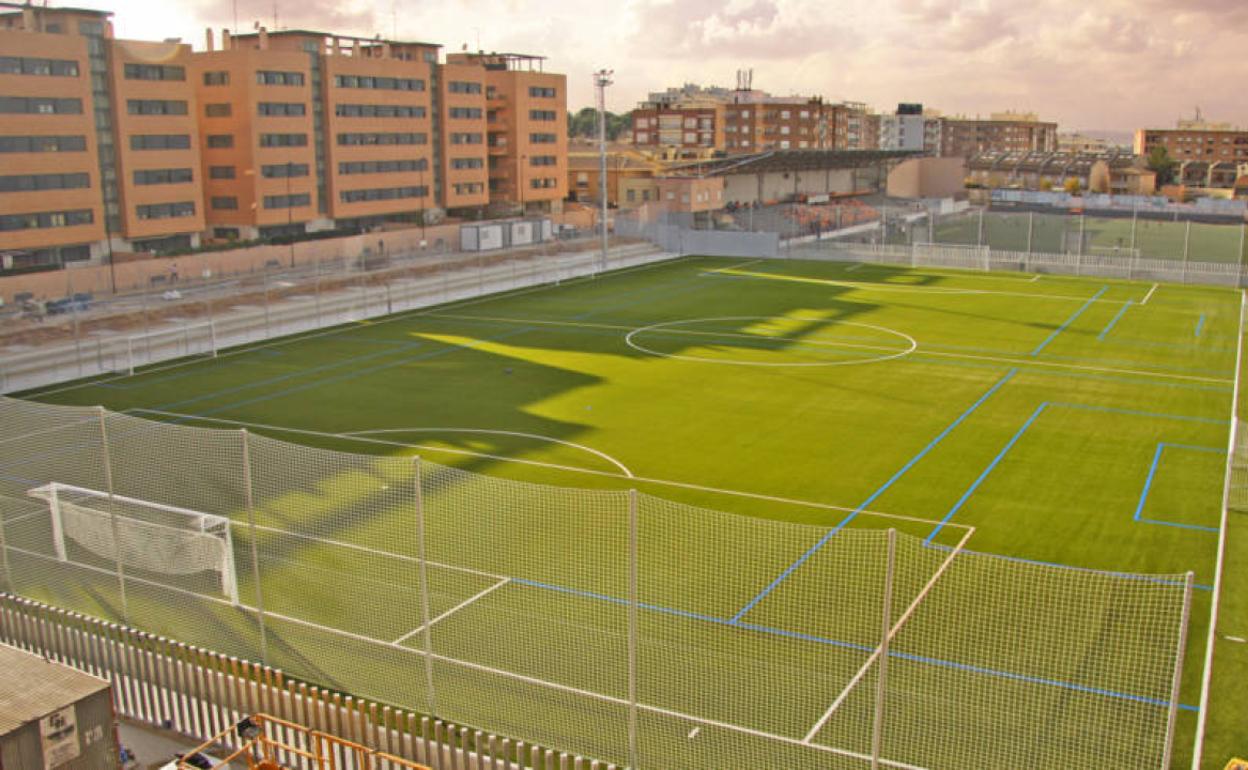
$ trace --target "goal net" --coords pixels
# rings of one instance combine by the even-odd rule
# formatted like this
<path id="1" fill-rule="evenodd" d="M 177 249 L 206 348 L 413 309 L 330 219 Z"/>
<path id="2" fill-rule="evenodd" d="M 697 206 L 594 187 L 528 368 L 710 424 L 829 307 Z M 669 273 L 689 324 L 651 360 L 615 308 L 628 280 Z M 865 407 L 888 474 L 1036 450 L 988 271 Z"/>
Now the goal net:
<path id="1" fill-rule="evenodd" d="M 930 243 L 915 241 L 911 247 L 912 266 L 918 267 L 927 266 L 950 267 L 983 270 L 990 270 L 990 247 L 986 245 Z"/>
<path id="2" fill-rule="evenodd" d="M 219 593 L 237 605 L 239 601 L 229 520 L 224 517 L 66 484 L 54 482 L 27 491 L 28 496 L 48 502 L 54 551 L 58 560 L 111 568 L 119 562 L 128 572 L 136 570 L 161 582 L 200 593 Z"/>
<path id="3" fill-rule="evenodd" d="M 162 361 L 194 356 L 217 357 L 217 343 L 215 325 L 211 322 L 203 322 L 131 335 L 126 338 L 124 366 L 128 374 L 133 375 L 138 367 Z"/>

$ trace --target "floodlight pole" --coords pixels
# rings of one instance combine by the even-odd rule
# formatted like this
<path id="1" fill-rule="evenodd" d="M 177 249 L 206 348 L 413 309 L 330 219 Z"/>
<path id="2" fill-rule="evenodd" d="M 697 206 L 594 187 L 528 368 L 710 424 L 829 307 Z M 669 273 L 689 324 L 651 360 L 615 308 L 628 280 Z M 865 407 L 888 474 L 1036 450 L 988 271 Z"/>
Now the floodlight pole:
<path id="1" fill-rule="evenodd" d="M 606 119 L 605 90 L 612 82 L 613 70 L 601 69 L 592 74 L 596 95 L 598 114 L 598 128 L 600 151 L 600 196 L 601 259 L 600 271 L 606 271 L 608 256 L 608 201 Z"/>

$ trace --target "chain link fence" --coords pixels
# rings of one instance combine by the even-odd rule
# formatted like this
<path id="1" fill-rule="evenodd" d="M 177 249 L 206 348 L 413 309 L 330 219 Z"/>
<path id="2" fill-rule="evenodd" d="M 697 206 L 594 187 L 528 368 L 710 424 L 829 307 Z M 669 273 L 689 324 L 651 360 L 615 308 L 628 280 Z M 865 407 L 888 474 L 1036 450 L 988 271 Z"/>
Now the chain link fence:
<path id="1" fill-rule="evenodd" d="M 942 546 L 893 530 L 883 517 L 861 528 L 833 529 L 729 515 L 638 493 L 551 487 L 486 476 L 402 455 L 365 456 L 297 445 L 247 433 L 154 422 L 103 410 L 0 399 L 0 589 L 274 667 L 310 682 L 631 768 L 967 768 L 971 767 L 1158 768 L 1169 762 L 1192 585 L 1190 575 L 1130 575 L 1035 564 L 966 550 L 970 528 Z M 221 519 L 229 522 L 229 548 L 204 545 Z M 159 552 L 137 547 L 154 526 L 163 530 Z M 58 506 L 49 487 L 70 491 Z M 220 577 L 232 572 L 236 594 Z"/>

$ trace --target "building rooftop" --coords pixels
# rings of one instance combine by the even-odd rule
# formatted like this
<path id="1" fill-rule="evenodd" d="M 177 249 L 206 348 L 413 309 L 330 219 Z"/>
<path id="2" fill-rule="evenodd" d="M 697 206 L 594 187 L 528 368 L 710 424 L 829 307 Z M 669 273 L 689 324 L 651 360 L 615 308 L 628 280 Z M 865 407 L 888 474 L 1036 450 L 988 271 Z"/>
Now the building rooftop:
<path id="1" fill-rule="evenodd" d="M 12 9 L 16 11 L 30 10 L 37 12 L 71 13 L 104 17 L 109 17 L 114 15 L 112 11 L 64 6 L 55 6 L 37 5 L 4 1 L 0 1 L 0 9 Z M 10 15 L 10 14 L 0 12 L 0 15 Z"/>
<path id="2" fill-rule="evenodd" d="M 20 686 L 0 688 L 0 735 L 6 735 L 26 724 L 44 717 L 87 696 L 110 687 L 107 681 L 4 644 L 0 644 L 0 671 L 4 671 L 7 680 L 14 683 L 21 682 Z"/>
<path id="3" fill-rule="evenodd" d="M 362 44 L 375 45 L 388 44 L 394 46 L 416 46 L 442 48 L 441 44 L 421 41 L 403 41 L 377 37 L 363 37 L 313 30 L 295 29 L 269 30 L 265 29 L 265 34 L 270 37 L 288 36 L 330 38 L 342 41 L 358 41 Z M 242 39 L 257 38 L 260 33 L 257 31 L 244 33 L 230 34 L 233 39 Z"/>
<path id="4" fill-rule="evenodd" d="M 714 176 L 730 174 L 861 168 L 884 162 L 900 160 L 924 153 L 918 151 L 896 150 L 777 150 L 745 156 L 738 155 L 717 159 L 694 161 L 673 165 L 672 172 L 700 176 Z"/>

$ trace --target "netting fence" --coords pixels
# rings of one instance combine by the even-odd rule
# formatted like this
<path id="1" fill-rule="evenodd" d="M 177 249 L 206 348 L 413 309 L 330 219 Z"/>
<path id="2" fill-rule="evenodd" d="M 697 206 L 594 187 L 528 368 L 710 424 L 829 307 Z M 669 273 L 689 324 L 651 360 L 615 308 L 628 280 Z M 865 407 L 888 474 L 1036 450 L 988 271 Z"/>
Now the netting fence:
<path id="1" fill-rule="evenodd" d="M 0 399 L 0 588 L 16 594 L 283 669 L 290 675 L 401 707 L 633 768 L 967 768 L 971 767 L 1158 768 L 1168 764 L 1191 593 L 1191 575 L 1126 575 L 1042 565 L 977 553 L 965 548 L 971 530 L 941 546 L 881 525 L 832 529 L 725 514 L 639 493 L 544 486 L 481 475 L 403 455 L 365 456 L 297 445 L 247 433 L 154 422 L 98 409 Z M 236 596 L 223 586 L 218 548 L 204 545 L 220 520 L 227 520 Z M 76 510 L 58 524 L 50 490 L 65 491 Z M 149 551 L 141 534 L 155 525 L 162 531 Z"/>
<path id="2" fill-rule="evenodd" d="M 34 317 L 15 315 L 0 318 L 0 392 L 16 392 L 81 378 L 134 373 L 135 369 L 181 358 L 215 356 L 220 349 L 505 291 L 559 282 L 668 258 L 648 242 L 613 242 L 605 260 L 593 244 L 545 246 L 512 253 L 426 254 L 374 264 L 363 258 L 318 262 L 291 269 L 276 266 L 242 277 L 196 283 L 186 279 L 174 290 L 165 285 L 100 301 L 87 300 L 67 306 L 64 312 Z M 72 295 L 72 270 L 65 271 Z"/>

